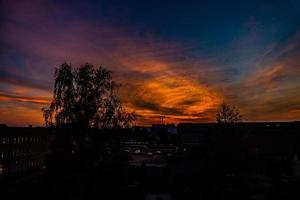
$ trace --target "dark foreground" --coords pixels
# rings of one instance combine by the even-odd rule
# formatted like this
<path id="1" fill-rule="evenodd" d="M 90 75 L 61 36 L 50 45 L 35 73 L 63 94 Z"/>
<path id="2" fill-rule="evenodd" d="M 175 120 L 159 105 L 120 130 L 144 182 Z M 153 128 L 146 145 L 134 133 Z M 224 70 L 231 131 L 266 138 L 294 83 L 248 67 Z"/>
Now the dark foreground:
<path id="1" fill-rule="evenodd" d="M 255 127 L 245 129 L 237 126 L 216 127 L 210 124 L 203 125 L 179 125 L 176 139 L 168 134 L 163 127 L 148 133 L 144 132 L 134 133 L 130 132 L 115 134 L 104 132 L 97 134 L 89 130 L 88 137 L 81 138 L 82 133 L 74 135 L 74 130 L 61 131 L 51 136 L 51 142 L 46 153 L 43 166 L 4 174 L 0 178 L 0 191 L 1 199 L 13 199 L 17 198 L 40 199 L 153 199 L 169 200 L 174 199 L 243 199 L 256 200 L 281 199 L 293 200 L 300 199 L 299 156 L 299 123 L 289 124 L 271 125 L 266 128 L 260 124 Z M 13 162 L 11 161 L 9 166 L 13 169 Z M 260 131 L 259 136 L 255 135 Z"/>

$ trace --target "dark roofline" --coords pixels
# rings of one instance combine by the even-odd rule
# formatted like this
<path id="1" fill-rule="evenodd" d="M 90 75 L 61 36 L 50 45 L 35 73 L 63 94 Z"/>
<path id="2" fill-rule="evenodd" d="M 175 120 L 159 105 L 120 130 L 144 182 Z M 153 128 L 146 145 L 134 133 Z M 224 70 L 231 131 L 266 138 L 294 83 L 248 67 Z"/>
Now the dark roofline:
<path id="1" fill-rule="evenodd" d="M 248 122 L 230 123 L 216 123 L 218 122 L 210 123 L 179 123 L 177 127 L 197 127 L 214 126 L 234 126 L 269 126 L 282 126 L 293 125 L 300 126 L 300 121 L 293 121 L 289 122 Z"/>

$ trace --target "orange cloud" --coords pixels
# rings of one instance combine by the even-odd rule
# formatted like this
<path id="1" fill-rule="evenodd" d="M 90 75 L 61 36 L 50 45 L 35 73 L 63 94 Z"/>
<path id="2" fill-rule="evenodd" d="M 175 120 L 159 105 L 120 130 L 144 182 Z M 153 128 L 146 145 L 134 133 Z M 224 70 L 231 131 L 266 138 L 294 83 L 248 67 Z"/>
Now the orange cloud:
<path id="1" fill-rule="evenodd" d="M 45 105 L 50 103 L 52 101 L 48 98 L 44 98 L 32 97 L 23 97 L 13 96 L 1 95 L 0 93 L 0 102 L 3 101 L 14 101 L 25 102 L 32 103 L 45 104 Z"/>
<path id="2" fill-rule="evenodd" d="M 165 116 L 168 123 L 177 123 L 188 120 L 195 121 L 201 121 L 214 120 L 214 114 L 206 113 L 209 110 L 216 109 L 222 101 L 222 96 L 215 90 L 205 85 L 200 83 L 192 78 L 183 74 L 182 71 L 176 69 L 172 63 L 160 60 L 152 60 L 150 61 L 144 58 L 139 65 L 130 64 L 126 64 L 130 70 L 143 74 L 148 78 L 142 79 L 136 79 L 135 77 L 132 83 L 131 78 L 122 81 L 130 82 L 134 89 L 130 91 L 125 89 L 124 93 L 122 97 L 126 103 L 126 105 L 130 110 L 134 110 L 140 118 L 139 123 L 142 124 L 157 123 L 160 115 Z M 203 115 L 205 113 L 208 115 Z"/>
<path id="3" fill-rule="evenodd" d="M 238 85 L 232 88 L 230 93 L 234 92 L 239 94 L 233 100 L 235 104 L 239 105 L 246 119 L 253 121 L 277 121 L 300 120 L 300 114 L 300 71 L 299 64 L 300 53 L 298 49 L 293 49 L 293 52 L 289 52 L 286 56 L 280 56 L 273 58 L 272 62 L 259 68 L 251 74 Z M 287 53 L 285 48 L 282 52 Z"/>

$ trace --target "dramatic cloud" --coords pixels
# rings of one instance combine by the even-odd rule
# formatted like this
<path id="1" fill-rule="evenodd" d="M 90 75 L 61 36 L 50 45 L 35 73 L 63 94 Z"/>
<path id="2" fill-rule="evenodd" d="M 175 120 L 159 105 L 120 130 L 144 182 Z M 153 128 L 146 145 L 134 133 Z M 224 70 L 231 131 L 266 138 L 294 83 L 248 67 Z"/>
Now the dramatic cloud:
<path id="1" fill-rule="evenodd" d="M 295 34 L 295 35 L 274 47 L 260 62 L 262 66 L 260 66 L 246 78 L 240 82 L 240 84 L 228 89 L 233 101 L 234 101 L 242 107 L 244 112 L 246 113 L 249 120 L 253 119 L 258 120 L 292 120 L 299 119 L 300 113 L 300 59 L 300 32 Z M 238 95 L 234 94 L 238 91 Z"/>
<path id="2" fill-rule="evenodd" d="M 121 83 L 120 96 L 127 109 L 136 112 L 139 117 L 137 123 L 143 125 L 147 125 L 158 122 L 158 116 L 165 115 L 167 123 L 214 121 L 216 113 L 222 101 L 227 101 L 239 107 L 243 115 L 250 120 L 296 120 L 300 118 L 299 104 L 300 100 L 300 74 L 299 70 L 300 46 L 299 32 L 293 30 L 289 35 L 279 36 L 266 40 L 269 34 L 261 20 L 253 17 L 247 18 L 240 28 L 240 32 L 235 38 L 227 37 L 224 30 L 220 29 L 219 37 L 226 41 L 219 45 L 217 38 L 209 38 L 214 42 L 189 38 L 165 37 L 163 33 L 157 32 L 157 27 L 147 26 L 143 24 L 146 19 L 140 23 L 133 23 L 131 10 L 126 7 L 122 10 L 103 4 L 97 5 L 95 10 L 87 12 L 86 8 L 76 4 L 72 5 L 67 2 L 33 1 L 3 1 L 2 6 L 1 22 L 0 99 L 0 122 L 15 125 L 42 125 L 42 115 L 41 108 L 46 106 L 52 97 L 53 77 L 54 69 L 64 61 L 69 62 L 76 67 L 86 62 L 99 66 L 101 65 L 113 71 L 114 78 Z M 176 31 L 184 34 L 185 30 Z M 277 30 L 275 25 L 271 31 Z"/>

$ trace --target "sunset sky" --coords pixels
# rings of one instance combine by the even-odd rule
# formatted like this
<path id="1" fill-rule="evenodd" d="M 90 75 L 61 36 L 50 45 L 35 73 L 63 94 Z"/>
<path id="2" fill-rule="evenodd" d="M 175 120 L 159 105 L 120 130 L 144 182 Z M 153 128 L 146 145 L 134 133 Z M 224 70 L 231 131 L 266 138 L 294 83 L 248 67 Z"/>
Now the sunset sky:
<path id="1" fill-rule="evenodd" d="M 122 84 L 120 96 L 127 110 L 136 112 L 138 116 L 137 125 L 147 125 L 159 122 L 158 116 L 165 115 L 167 123 L 192 122 L 206 122 L 215 121 L 215 116 L 220 104 L 224 101 L 236 106 L 247 121 L 289 121 L 300 120 L 300 0 L 269 1 L 265 0 L 237 1 L 187 1 L 141 1 L 118 1 L 110 0 L 106 1 L 24 0 L 1 0 L 0 69 L 0 123 L 5 123 L 11 126 L 43 125 L 41 108 L 48 105 L 52 96 L 54 69 L 65 61 L 77 67 L 81 64 L 88 62 L 96 66 L 103 66 L 113 71 L 113 78 Z"/>

